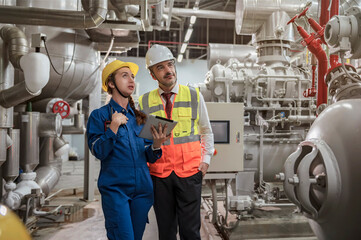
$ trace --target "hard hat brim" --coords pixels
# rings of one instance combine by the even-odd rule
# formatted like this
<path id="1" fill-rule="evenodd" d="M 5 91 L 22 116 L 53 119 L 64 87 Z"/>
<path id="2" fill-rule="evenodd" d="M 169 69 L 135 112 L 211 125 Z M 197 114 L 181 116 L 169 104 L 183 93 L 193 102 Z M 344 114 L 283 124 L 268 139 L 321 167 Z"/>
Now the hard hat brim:
<path id="1" fill-rule="evenodd" d="M 107 80 L 110 75 L 119 69 L 124 67 L 128 67 L 135 77 L 138 72 L 139 68 L 140 67 L 136 64 L 131 62 L 123 62 L 119 60 L 116 60 L 112 62 L 105 67 L 102 74 L 102 87 L 105 92 L 107 92 L 108 88 L 107 84 Z"/>

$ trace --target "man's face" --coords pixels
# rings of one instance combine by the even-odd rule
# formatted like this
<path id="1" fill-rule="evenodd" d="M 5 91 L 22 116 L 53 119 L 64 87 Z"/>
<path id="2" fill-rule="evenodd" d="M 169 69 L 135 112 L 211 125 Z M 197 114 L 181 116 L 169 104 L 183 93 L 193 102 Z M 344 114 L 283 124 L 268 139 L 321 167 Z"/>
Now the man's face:
<path id="1" fill-rule="evenodd" d="M 151 70 L 154 75 L 153 78 L 155 77 L 156 81 L 157 79 L 161 87 L 163 86 L 169 89 L 170 89 L 175 86 L 177 80 L 176 76 L 175 65 L 174 60 L 168 60 L 163 62 L 162 62 L 152 66 Z"/>

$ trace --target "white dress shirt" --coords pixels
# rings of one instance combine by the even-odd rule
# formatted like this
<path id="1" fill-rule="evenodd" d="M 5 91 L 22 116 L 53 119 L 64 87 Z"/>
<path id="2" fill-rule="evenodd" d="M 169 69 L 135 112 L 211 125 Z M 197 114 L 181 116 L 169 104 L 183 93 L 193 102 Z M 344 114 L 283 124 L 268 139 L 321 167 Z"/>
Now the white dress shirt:
<path id="1" fill-rule="evenodd" d="M 199 116 L 199 131 L 201 139 L 201 147 L 202 157 L 201 155 L 202 162 L 209 164 L 214 152 L 214 139 L 212 129 L 210 123 L 206 106 L 204 99 L 201 93 L 199 93 L 199 102 L 198 106 Z M 171 102 L 173 103 L 175 98 L 175 94 L 178 94 L 179 90 L 179 84 L 177 81 L 177 83 L 170 92 L 174 93 L 171 97 Z M 158 90 L 164 105 L 166 104 L 166 101 L 162 95 L 164 91 L 160 88 L 158 88 Z"/>

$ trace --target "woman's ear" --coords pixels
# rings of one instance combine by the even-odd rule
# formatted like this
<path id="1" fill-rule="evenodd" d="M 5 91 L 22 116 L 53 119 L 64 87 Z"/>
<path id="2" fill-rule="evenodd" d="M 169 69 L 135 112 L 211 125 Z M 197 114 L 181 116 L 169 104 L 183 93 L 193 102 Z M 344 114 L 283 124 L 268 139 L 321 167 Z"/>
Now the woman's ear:
<path id="1" fill-rule="evenodd" d="M 112 81 L 108 81 L 108 87 L 113 88 L 111 89 L 115 88 L 114 82 Z"/>

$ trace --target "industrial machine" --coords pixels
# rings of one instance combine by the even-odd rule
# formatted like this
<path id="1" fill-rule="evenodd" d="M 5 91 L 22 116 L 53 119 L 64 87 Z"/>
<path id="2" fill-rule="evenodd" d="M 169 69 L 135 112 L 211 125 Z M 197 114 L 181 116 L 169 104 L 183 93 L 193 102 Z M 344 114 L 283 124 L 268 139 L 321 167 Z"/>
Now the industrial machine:
<path id="1" fill-rule="evenodd" d="M 227 231 L 232 230 L 228 223 L 229 213 L 235 213 L 235 220 L 253 220 L 256 210 L 264 207 L 287 208 L 297 209 L 307 217 L 314 234 L 320 239 L 359 239 L 361 232 L 358 224 L 361 197 L 356 185 L 361 181 L 358 171 L 360 151 L 360 105 L 361 87 L 358 66 L 346 63 L 348 58 L 354 63 L 361 57 L 360 38 L 361 1 L 351 0 L 340 1 L 294 0 L 236 0 L 235 29 L 237 34 L 254 34 L 250 45 L 208 44 L 208 72 L 205 82 L 198 85 L 206 101 L 215 139 L 216 152 L 205 180 L 210 186 L 211 196 L 203 199 L 202 204 L 209 214 L 214 224 Z M 29 230 L 39 216 L 58 215 L 62 206 L 47 207 L 48 195 L 60 179 L 62 160 L 68 146 L 63 135 L 84 134 L 86 118 L 91 111 L 100 105 L 100 73 L 110 52 L 127 50 L 138 47 L 140 31 L 152 31 L 153 27 L 170 29 L 170 18 L 163 27 L 163 12 L 172 13 L 173 0 L 165 9 L 165 0 L 130 1 L 118 0 L 51 0 L 5 0 L 0 3 L 0 162 L 4 188 L 0 195 L 3 203 L 20 217 Z M 85 146 L 84 199 L 94 199 L 93 159 Z M 288 223 L 305 223 L 305 217 L 272 220 L 281 228 L 289 228 Z M 218 209 L 219 194 L 216 189 L 223 183 L 225 215 Z M 292 230 L 301 236 L 311 236 L 306 225 Z M 196 5 L 193 10 L 182 12 L 191 16 L 213 13 L 198 10 Z M 2 205 L 0 211 L 9 211 Z"/>
<path id="2" fill-rule="evenodd" d="M 221 228 L 228 230 L 227 219 L 228 212 L 236 212 L 238 220 L 248 218 L 255 209 L 268 206 L 277 207 L 285 206 L 284 201 L 280 201 L 285 196 L 308 218 L 311 228 L 318 239 L 358 239 L 361 235 L 360 229 L 356 224 L 360 211 L 358 204 L 361 199 L 361 195 L 355 186 L 361 179 L 358 171 L 360 151 L 357 143 L 360 142 L 359 102 L 360 94 L 360 77 L 355 67 L 346 63 L 346 58 L 356 59 L 360 57 L 360 5 L 358 1 L 345 1 L 340 5 L 339 1 L 321 1 L 320 6 L 319 21 L 315 20 L 316 15 L 312 8 L 316 5 L 307 3 L 293 13 L 282 11 L 262 12 L 269 2 L 237 1 L 242 10 L 237 14 L 238 20 L 237 31 L 254 33 L 253 44 L 245 46 L 210 44 L 208 55 L 209 71 L 205 83 L 199 85 L 209 107 L 210 120 L 217 120 L 216 110 L 211 106 L 216 103 L 244 104 L 243 139 L 243 155 L 234 154 L 232 160 L 243 162 L 243 168 L 240 172 L 236 167 L 233 171 L 228 168 L 229 151 L 222 151 L 222 145 L 216 143 L 217 154 L 214 161 L 219 160 L 210 168 L 209 181 L 212 190 L 213 205 L 208 203 L 208 208 L 213 210 L 213 222 Z M 227 214 L 222 217 L 215 203 L 219 197 L 216 190 L 217 179 L 226 179 L 224 204 Z M 239 107 L 234 107 L 234 112 L 241 111 Z M 215 128 L 214 134 L 222 136 Z M 243 224 L 243 233 L 247 228 Z"/>

